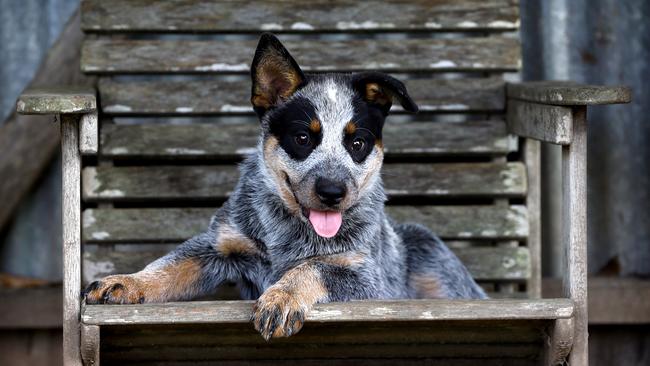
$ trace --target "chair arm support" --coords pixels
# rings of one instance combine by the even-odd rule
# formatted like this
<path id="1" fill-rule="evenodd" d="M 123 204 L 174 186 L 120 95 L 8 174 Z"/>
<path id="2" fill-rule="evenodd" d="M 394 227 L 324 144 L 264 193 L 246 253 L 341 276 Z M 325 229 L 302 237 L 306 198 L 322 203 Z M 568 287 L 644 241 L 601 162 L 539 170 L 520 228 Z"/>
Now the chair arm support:
<path id="1" fill-rule="evenodd" d="M 34 89 L 27 89 L 21 94 L 16 103 L 17 113 L 22 114 L 37 114 L 41 115 L 54 114 L 80 114 L 94 112 L 97 110 L 96 95 L 94 88 L 69 86 L 71 87 L 40 88 Z"/>
<path id="2" fill-rule="evenodd" d="M 614 86 L 584 85 L 568 81 L 532 81 L 534 82 L 508 83 L 506 92 L 508 99 L 514 99 L 543 104 L 570 106 L 581 106 L 596 105 L 629 103 L 631 100 L 631 88 L 624 86 Z"/>
<path id="3" fill-rule="evenodd" d="M 581 85 L 573 82 L 544 81 L 540 82 L 511 83 L 507 85 L 507 122 L 509 131 L 517 135 L 555 144 L 568 145 L 572 143 L 573 137 L 574 113 L 591 105 L 626 103 L 631 102 L 631 92 L 628 87 L 620 86 L 599 86 Z"/>

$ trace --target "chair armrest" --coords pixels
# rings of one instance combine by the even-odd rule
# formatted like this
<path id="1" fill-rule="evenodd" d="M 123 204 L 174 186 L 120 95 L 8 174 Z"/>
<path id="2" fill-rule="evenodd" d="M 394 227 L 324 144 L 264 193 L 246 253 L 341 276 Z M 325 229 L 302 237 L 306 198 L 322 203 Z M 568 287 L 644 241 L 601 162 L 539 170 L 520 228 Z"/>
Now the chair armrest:
<path id="1" fill-rule="evenodd" d="M 22 114 L 37 114 L 41 115 L 52 114 L 80 114 L 93 112 L 97 110 L 96 96 L 95 89 L 88 87 L 72 87 L 41 88 L 33 89 L 27 89 L 21 94 L 16 103 L 17 113 Z"/>
<path id="2" fill-rule="evenodd" d="M 582 85 L 572 82 L 543 81 L 539 82 L 512 83 L 507 85 L 507 123 L 509 132 L 520 136 L 560 145 L 570 145 L 573 139 L 574 114 L 583 110 L 590 105 L 629 103 L 631 99 L 631 92 L 628 87 L 620 86 L 600 86 Z"/>
<path id="3" fill-rule="evenodd" d="M 512 83 L 507 84 L 507 98 L 521 100 L 543 104 L 570 106 L 580 106 L 627 103 L 631 102 L 631 91 L 629 87 L 623 86 L 606 86 L 584 85 L 568 81 L 536 81 L 532 82 Z"/>

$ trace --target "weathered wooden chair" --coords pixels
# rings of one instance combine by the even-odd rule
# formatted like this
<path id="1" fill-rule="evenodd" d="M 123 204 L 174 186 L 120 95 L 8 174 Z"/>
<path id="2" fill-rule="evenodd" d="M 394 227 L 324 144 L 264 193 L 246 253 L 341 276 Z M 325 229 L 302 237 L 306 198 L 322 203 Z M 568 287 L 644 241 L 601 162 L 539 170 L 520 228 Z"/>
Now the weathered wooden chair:
<path id="1" fill-rule="evenodd" d="M 222 361 L 232 365 L 255 359 L 269 363 L 290 359 L 313 364 L 329 359 L 328 364 L 390 363 L 514 365 L 557 364 L 569 357 L 573 365 L 587 365 L 585 173 L 587 105 L 627 102 L 630 98 L 627 88 L 584 86 L 567 83 L 505 83 L 517 79 L 521 63 L 516 0 L 366 1 L 255 2 L 213 1 L 89 0 L 82 3 L 82 29 L 88 34 L 82 48 L 81 70 L 100 77 L 95 91 L 69 89 L 26 91 L 16 103 L 20 114 L 60 114 L 63 141 L 64 285 L 64 335 L 66 364 L 141 364 L 192 364 Z M 278 33 L 306 71 L 377 70 L 400 74 L 423 111 L 413 119 L 395 114 L 386 126 L 385 184 L 390 197 L 388 211 L 397 219 L 426 223 L 448 242 L 494 299 L 485 301 L 365 301 L 317 305 L 299 335 L 267 344 L 249 325 L 250 301 L 211 301 L 127 306 L 83 305 L 79 295 L 82 284 L 112 273 L 131 273 L 205 227 L 212 212 L 227 196 L 237 177 L 235 163 L 255 144 L 258 127 L 248 100 L 250 89 L 247 73 L 258 33 L 267 29 Z M 538 140 L 563 145 L 565 246 L 568 253 L 565 299 L 540 299 L 540 149 Z"/>

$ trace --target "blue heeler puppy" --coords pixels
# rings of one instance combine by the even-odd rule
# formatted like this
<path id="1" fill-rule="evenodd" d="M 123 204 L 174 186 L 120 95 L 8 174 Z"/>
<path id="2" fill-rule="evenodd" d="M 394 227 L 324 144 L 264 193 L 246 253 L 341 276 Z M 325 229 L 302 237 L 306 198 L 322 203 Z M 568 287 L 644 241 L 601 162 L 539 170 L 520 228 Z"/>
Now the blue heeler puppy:
<path id="1" fill-rule="evenodd" d="M 244 299 L 257 299 L 251 321 L 265 339 L 290 336 L 301 329 L 306 312 L 317 302 L 344 301 L 355 299 L 457 298 L 486 298 L 485 294 L 455 255 L 425 227 L 412 224 L 395 224 L 384 212 L 385 195 L 380 174 L 383 158 L 382 127 L 395 97 L 406 111 L 414 112 L 418 109 L 399 80 L 381 73 L 305 75 L 288 52 L 274 36 L 265 33 L 261 38 L 252 63 L 252 104 L 262 124 L 258 148 L 240 165 L 241 177 L 230 199 L 215 214 L 206 232 L 186 241 L 175 250 L 135 274 L 110 276 L 93 283 L 84 291 L 87 303 L 125 304 L 186 300 L 210 294 L 225 281 L 237 283 Z"/>

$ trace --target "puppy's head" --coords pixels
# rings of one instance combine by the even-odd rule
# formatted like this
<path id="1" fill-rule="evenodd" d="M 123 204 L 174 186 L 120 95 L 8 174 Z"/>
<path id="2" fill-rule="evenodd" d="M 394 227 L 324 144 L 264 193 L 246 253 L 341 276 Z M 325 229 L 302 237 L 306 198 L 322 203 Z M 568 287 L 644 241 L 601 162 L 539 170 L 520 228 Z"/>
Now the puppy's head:
<path id="1" fill-rule="evenodd" d="M 418 109 L 401 82 L 391 76 L 374 72 L 345 74 L 305 75 L 289 53 L 273 35 L 265 34 L 261 37 L 252 65 L 252 104 L 261 121 L 263 130 L 264 163 L 284 204 L 293 214 L 310 223 L 317 234 L 323 237 L 334 237 L 346 216 L 346 211 L 376 187 L 383 158 L 382 129 L 394 98 L 398 99 L 404 109 L 414 113 Z"/>

